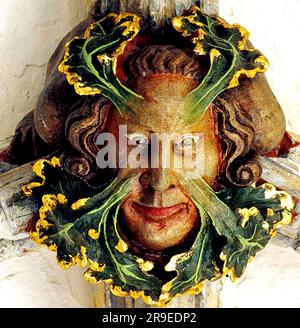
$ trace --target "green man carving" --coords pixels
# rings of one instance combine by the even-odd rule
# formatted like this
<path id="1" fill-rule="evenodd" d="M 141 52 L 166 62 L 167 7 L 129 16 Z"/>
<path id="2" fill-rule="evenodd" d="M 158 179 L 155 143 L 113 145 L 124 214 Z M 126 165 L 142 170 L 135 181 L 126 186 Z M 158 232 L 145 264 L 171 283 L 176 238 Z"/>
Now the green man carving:
<path id="1" fill-rule="evenodd" d="M 268 60 L 248 42 L 249 33 L 239 25 L 230 25 L 218 17 L 210 17 L 194 6 L 181 17 L 175 17 L 165 33 L 150 33 L 140 17 L 132 13 L 111 14 L 98 21 L 86 20 L 64 39 L 50 61 L 46 85 L 34 114 L 34 126 L 30 129 L 37 135 L 32 146 L 35 150 L 43 149 L 43 155 L 55 149 L 58 155 L 49 160 L 40 160 L 33 166 L 38 178 L 23 187 L 23 193 L 33 198 L 39 207 L 38 219 L 33 222 L 32 238 L 57 253 L 58 263 L 66 269 L 77 263 L 88 268 L 84 276 L 92 282 L 104 281 L 111 284 L 112 293 L 121 296 L 142 297 L 148 304 L 167 305 L 176 295 L 201 292 L 201 281 L 216 279 L 226 274 L 234 280 L 242 275 L 248 263 L 268 242 L 280 225 L 291 223 L 294 201 L 291 196 L 269 184 L 260 182 L 261 169 L 256 156 L 268 153 L 279 145 L 286 130 L 282 111 L 262 74 L 268 68 Z M 96 142 L 101 133 L 109 133 L 116 142 L 116 154 L 128 155 L 136 147 L 148 154 L 154 142 L 153 134 L 177 134 L 171 145 L 172 153 L 158 152 L 158 164 L 171 155 L 169 167 L 147 165 L 133 168 L 117 159 L 115 167 L 99 168 L 97 157 L 102 146 Z M 190 179 L 186 165 L 176 169 L 173 163 L 182 157 L 187 148 L 195 159 L 200 154 L 204 164 L 202 172 Z M 6 159 L 17 162 L 24 160 L 16 157 L 15 149 L 20 143 L 20 130 L 6 153 Z M 127 126 L 126 135 L 119 136 L 120 126 Z M 125 152 L 121 139 L 125 137 L 129 141 Z M 196 147 L 201 140 L 203 147 Z M 42 154 L 36 151 L 36 158 Z"/>

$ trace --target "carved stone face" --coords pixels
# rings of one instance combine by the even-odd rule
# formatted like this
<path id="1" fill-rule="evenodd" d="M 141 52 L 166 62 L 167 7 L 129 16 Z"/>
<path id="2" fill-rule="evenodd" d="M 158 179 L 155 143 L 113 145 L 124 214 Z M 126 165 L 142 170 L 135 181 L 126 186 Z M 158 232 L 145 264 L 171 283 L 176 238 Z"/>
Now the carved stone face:
<path id="1" fill-rule="evenodd" d="M 57 260 L 65 269 L 77 263 L 90 266 L 84 275 L 91 282 L 105 281 L 112 284 L 111 289 L 117 295 L 139 297 L 151 304 L 164 304 L 177 295 L 186 292 L 199 292 L 201 282 L 229 275 L 233 280 L 242 275 L 249 260 L 266 245 L 279 226 L 291 222 L 294 203 L 290 196 L 269 184 L 253 186 L 262 173 L 258 158 L 280 144 L 285 130 L 284 116 L 264 77 L 257 74 L 267 70 L 268 60 L 257 50 L 250 49 L 247 31 L 238 25 L 230 25 L 220 18 L 207 16 L 196 6 L 184 15 L 173 19 L 174 34 L 166 46 L 164 36 L 143 35 L 139 16 L 130 13 L 110 14 L 94 24 L 88 20 L 65 40 L 81 34 L 68 43 L 62 63 L 63 49 L 56 51 L 48 71 L 47 82 L 34 115 L 35 130 L 44 141 L 51 145 L 61 145 L 63 152 L 59 158 L 38 161 L 33 168 L 41 181 L 30 183 L 22 188 L 26 195 L 37 194 L 40 216 L 31 235 L 35 240 L 57 251 Z M 146 152 L 153 143 L 152 135 L 156 133 L 178 134 L 180 141 L 192 134 L 202 134 L 203 148 L 196 148 L 194 156 L 200 155 L 204 163 L 202 173 L 191 179 L 186 178 L 189 167 L 174 168 L 175 159 L 181 156 L 181 152 L 160 152 L 156 154 L 161 163 L 169 155 L 171 165 L 167 168 L 160 165 L 124 169 L 119 163 L 111 175 L 97 167 L 98 137 L 102 132 L 112 132 L 117 142 L 116 153 L 132 151 L 122 146 L 119 130 L 120 125 L 126 125 L 128 140 L 137 140 Z M 20 144 L 16 137 L 14 145 Z"/>
<path id="2" fill-rule="evenodd" d="M 154 250 L 161 250 L 178 245 L 186 240 L 191 234 L 194 228 L 199 227 L 199 217 L 195 206 L 176 178 L 175 169 L 171 167 L 170 169 L 164 168 L 149 168 L 139 170 L 139 177 L 134 189 L 122 205 L 123 218 L 133 237 L 147 247 Z M 182 116 L 185 96 L 195 88 L 195 81 L 188 77 L 180 75 L 171 75 L 161 74 L 138 79 L 136 89 L 147 100 L 136 115 L 127 117 L 121 116 L 117 110 L 112 111 L 107 122 L 107 131 L 113 133 L 118 140 L 119 125 L 126 125 L 129 138 L 132 134 L 137 137 L 142 134 L 148 136 L 146 147 L 151 147 L 151 133 L 177 133 L 184 138 L 190 134 L 199 133 L 203 134 L 204 140 L 204 151 L 202 155 L 205 159 L 204 172 L 203 178 L 211 185 L 215 183 L 219 162 L 219 146 L 214 127 L 214 121 L 209 110 L 203 119 L 199 118 L 189 125 L 182 122 Z M 185 169 L 184 165 L 180 170 L 183 174 Z M 181 156 L 182 154 L 175 154 L 173 156 Z"/>

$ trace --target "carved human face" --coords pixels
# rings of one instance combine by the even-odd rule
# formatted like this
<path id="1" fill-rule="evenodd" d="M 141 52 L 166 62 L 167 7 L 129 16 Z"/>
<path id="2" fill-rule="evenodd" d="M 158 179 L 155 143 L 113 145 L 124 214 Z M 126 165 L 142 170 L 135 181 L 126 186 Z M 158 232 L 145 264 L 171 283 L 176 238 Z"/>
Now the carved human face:
<path id="1" fill-rule="evenodd" d="M 58 263 L 66 269 L 77 263 L 89 267 L 84 275 L 91 282 L 105 281 L 111 284 L 111 290 L 115 295 L 140 297 L 149 304 L 165 305 L 176 296 L 185 293 L 200 293 L 202 281 L 216 279 L 227 274 L 233 281 L 242 275 L 250 259 L 267 244 L 278 228 L 291 222 L 295 203 L 290 195 L 270 184 L 252 185 L 260 177 L 261 167 L 257 156 L 272 150 L 280 141 L 285 130 L 282 112 L 264 78 L 254 75 L 267 69 L 268 61 L 258 50 L 248 50 L 247 31 L 238 25 L 230 25 L 217 17 L 210 17 L 194 5 L 184 16 L 172 18 L 173 33 L 168 27 L 173 45 L 164 45 L 166 33 L 149 35 L 142 27 L 140 17 L 131 13 L 109 14 L 86 30 L 83 37 L 75 37 L 67 46 L 63 62 L 59 66 L 59 71 L 67 76 L 49 76 L 37 110 L 34 115 L 35 129 L 43 139 L 53 145 L 59 141 L 63 149 L 60 159 L 40 160 L 33 167 L 37 179 L 21 188 L 39 208 L 39 218 L 31 232 L 31 236 L 37 243 L 46 245 L 57 252 Z M 204 159 L 204 168 L 188 178 L 189 169 L 185 164 L 181 169 L 173 165 L 182 155 L 180 151 L 155 153 L 161 163 L 152 166 L 154 133 L 177 134 L 182 141 L 185 136 L 201 135 L 202 147 L 196 147 L 192 155 Z M 138 145 L 127 146 L 127 139 L 137 140 L 146 155 L 151 150 L 151 166 L 132 167 L 129 159 Z M 67 82 L 75 86 L 76 93 L 85 96 L 81 102 L 64 86 Z M 110 166 L 111 155 L 116 150 L 116 154 L 129 155 Z M 100 140 L 105 134 L 113 141 L 105 146 Z M 12 143 L 19 146 L 24 137 L 19 135 Z M 56 64 L 50 63 L 50 72 L 58 74 Z M 128 131 L 119 134 L 121 125 L 126 126 Z M 170 166 L 159 165 L 169 157 Z M 103 169 L 117 168 L 117 178 L 114 173 Z M 188 42 L 176 42 L 182 35 Z M 180 149 L 181 143 L 176 141 L 173 148 Z M 58 48 L 56 52 L 60 62 L 62 53 Z M 30 131 L 25 125 L 26 135 L 31 136 Z"/>
<path id="2" fill-rule="evenodd" d="M 139 169 L 137 182 L 134 188 L 122 205 L 122 218 L 134 238 L 148 248 L 159 251 L 181 244 L 190 236 L 195 228 L 199 227 L 200 219 L 196 207 L 177 180 L 175 169 L 171 167 L 169 168 L 155 168 Z M 175 133 L 183 137 L 191 134 L 200 133 L 204 138 L 204 171 L 203 178 L 212 186 L 215 182 L 219 161 L 219 149 L 214 130 L 214 120 L 209 110 L 203 119 L 199 118 L 190 125 L 185 124 L 183 119 L 184 107 L 184 98 L 195 86 L 195 82 L 190 78 L 179 75 L 154 75 L 139 79 L 137 86 L 137 90 L 147 101 L 143 103 L 137 115 L 127 117 L 121 116 L 116 109 L 110 115 L 108 124 L 108 131 L 114 134 L 117 140 L 119 125 L 127 125 L 128 136 L 139 136 L 141 133 L 149 137 L 147 141 L 141 140 L 149 148 L 151 140 L 150 133 Z M 183 172 L 187 169 L 183 166 L 179 171 Z"/>

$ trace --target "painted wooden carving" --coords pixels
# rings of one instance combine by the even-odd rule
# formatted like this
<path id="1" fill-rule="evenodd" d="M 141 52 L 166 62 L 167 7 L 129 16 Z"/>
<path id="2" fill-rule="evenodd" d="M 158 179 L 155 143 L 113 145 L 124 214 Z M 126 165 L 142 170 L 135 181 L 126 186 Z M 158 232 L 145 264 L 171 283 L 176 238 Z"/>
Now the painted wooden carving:
<path id="1" fill-rule="evenodd" d="M 295 202 L 289 194 L 260 179 L 261 169 L 257 157 L 277 148 L 285 134 L 285 120 L 281 109 L 271 91 L 263 74 L 268 67 L 268 62 L 261 52 L 254 49 L 248 40 L 249 34 L 242 26 L 229 24 L 220 18 L 206 15 L 197 7 L 193 7 L 182 16 L 173 18 L 172 24 L 160 32 L 151 33 L 142 18 L 132 13 L 110 14 L 98 21 L 86 20 L 74 29 L 61 43 L 49 62 L 46 84 L 36 109 L 21 122 L 11 145 L 1 156 L 6 161 L 19 164 L 54 153 L 51 158 L 37 161 L 33 167 L 37 178 L 23 187 L 23 194 L 34 199 L 40 210 L 31 223 L 31 236 L 37 242 L 56 252 L 58 262 L 65 270 L 76 264 L 88 267 L 85 276 L 90 282 L 104 281 L 111 284 L 112 293 L 121 296 L 142 297 L 146 303 L 164 305 L 182 293 L 200 293 L 202 280 L 214 280 L 226 274 L 234 280 L 242 275 L 248 263 L 268 242 L 280 226 L 290 223 Z M 115 167 L 100 168 L 98 157 L 101 147 L 98 136 L 104 133 L 114 136 L 116 141 L 116 153 L 126 155 L 136 147 L 148 154 L 153 140 L 150 136 L 154 133 L 178 134 L 180 138 L 174 144 L 173 158 L 182 156 L 182 147 L 194 147 L 199 140 L 192 137 L 201 134 L 203 170 L 197 177 L 188 178 L 186 166 L 181 168 L 154 166 L 131 167 L 127 156 L 125 161 L 116 160 Z M 120 135 L 120 126 L 126 126 L 126 135 Z M 125 147 L 123 137 L 130 143 Z"/>

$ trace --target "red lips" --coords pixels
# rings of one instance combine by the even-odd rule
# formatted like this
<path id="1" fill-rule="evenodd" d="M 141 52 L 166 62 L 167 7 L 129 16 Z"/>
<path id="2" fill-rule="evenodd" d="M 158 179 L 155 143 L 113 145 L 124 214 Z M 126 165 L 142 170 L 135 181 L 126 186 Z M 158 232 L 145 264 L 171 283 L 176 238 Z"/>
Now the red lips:
<path id="1" fill-rule="evenodd" d="M 133 207 L 138 211 L 145 217 L 155 218 L 160 219 L 168 217 L 181 210 L 186 208 L 186 204 L 183 203 L 179 204 L 169 207 L 159 207 L 161 208 L 145 206 L 138 203 L 133 203 Z"/>

